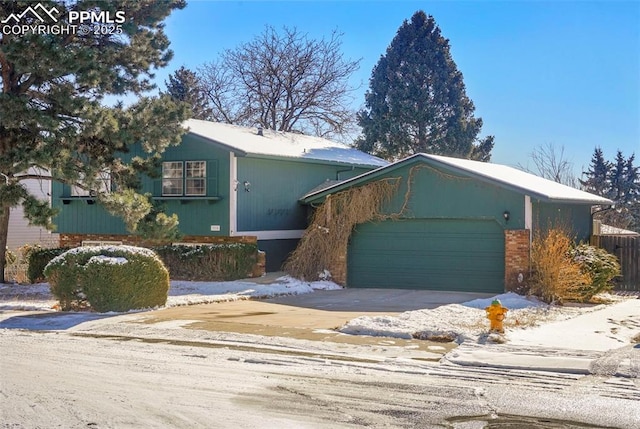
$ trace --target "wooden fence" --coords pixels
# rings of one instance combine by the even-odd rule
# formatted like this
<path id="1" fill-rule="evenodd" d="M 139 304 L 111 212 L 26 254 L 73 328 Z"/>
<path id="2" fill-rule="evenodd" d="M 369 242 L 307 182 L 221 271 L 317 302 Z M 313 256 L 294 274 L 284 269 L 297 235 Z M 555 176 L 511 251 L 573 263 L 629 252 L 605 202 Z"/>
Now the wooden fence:
<path id="1" fill-rule="evenodd" d="M 617 290 L 640 291 L 640 235 L 601 235 L 593 237 L 596 239 L 596 245 L 617 256 L 621 265 L 622 271 L 622 278 L 616 287 Z"/>

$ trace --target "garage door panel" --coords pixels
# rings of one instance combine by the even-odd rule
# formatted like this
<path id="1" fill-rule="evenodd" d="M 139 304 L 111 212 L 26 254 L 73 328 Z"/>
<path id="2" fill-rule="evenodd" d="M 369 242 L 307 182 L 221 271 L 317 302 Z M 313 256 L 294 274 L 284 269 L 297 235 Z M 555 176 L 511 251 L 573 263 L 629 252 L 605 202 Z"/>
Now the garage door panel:
<path id="1" fill-rule="evenodd" d="M 448 220 L 421 219 L 380 222 L 358 225 L 352 236 L 348 254 L 348 287 L 372 287 L 499 292 L 503 292 L 504 266 L 504 238 L 502 229 L 495 221 L 477 220 Z"/>

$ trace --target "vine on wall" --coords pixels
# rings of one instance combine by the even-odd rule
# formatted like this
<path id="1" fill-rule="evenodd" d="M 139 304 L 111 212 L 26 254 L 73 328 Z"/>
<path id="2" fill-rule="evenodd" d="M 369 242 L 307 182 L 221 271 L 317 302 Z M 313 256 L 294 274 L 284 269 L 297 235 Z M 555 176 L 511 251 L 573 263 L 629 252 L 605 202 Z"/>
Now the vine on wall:
<path id="1" fill-rule="evenodd" d="M 399 214 L 385 214 L 380 211 L 385 203 L 389 202 L 397 190 L 400 182 L 400 178 L 387 178 L 358 187 L 353 188 L 328 196 L 323 204 L 317 208 L 310 225 L 305 232 L 298 246 L 286 262 L 284 269 L 291 276 L 309 281 L 314 281 L 325 277 L 326 270 L 334 266 L 341 256 L 346 255 L 347 247 L 349 238 L 355 225 L 371 221 L 379 221 L 396 217 Z"/>

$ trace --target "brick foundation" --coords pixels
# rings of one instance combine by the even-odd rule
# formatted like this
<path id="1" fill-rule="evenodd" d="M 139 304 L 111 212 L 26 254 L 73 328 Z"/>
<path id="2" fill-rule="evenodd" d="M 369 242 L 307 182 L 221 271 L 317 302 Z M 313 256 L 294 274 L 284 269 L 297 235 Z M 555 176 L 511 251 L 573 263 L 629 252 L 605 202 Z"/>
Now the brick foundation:
<path id="1" fill-rule="evenodd" d="M 530 230 L 505 230 L 505 287 L 506 291 L 511 291 L 518 292 L 526 286 L 526 282 L 529 275 L 530 265 Z"/>
<path id="2" fill-rule="evenodd" d="M 142 247 L 151 247 L 171 244 L 168 241 L 146 240 L 134 235 L 102 234 L 63 234 L 59 234 L 59 243 L 60 247 L 77 247 L 82 246 L 82 241 L 115 241 L 127 245 Z M 236 243 L 257 244 L 257 236 L 185 236 L 175 242 L 186 243 L 198 243 L 213 244 Z M 265 252 L 259 252 L 257 264 L 252 270 L 251 277 L 260 277 L 264 275 L 266 271 L 266 257 Z"/>

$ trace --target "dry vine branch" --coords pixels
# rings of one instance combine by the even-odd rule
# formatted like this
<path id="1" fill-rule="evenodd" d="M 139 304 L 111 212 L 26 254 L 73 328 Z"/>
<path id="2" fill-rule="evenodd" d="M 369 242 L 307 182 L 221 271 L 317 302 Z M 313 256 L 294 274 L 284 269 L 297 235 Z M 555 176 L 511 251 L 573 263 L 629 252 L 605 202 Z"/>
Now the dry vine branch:
<path id="1" fill-rule="evenodd" d="M 355 225 L 371 221 L 378 221 L 396 217 L 398 214 L 386 215 L 381 212 L 383 205 L 389 201 L 395 193 L 400 183 L 400 178 L 387 178 L 362 186 L 349 189 L 327 197 L 324 203 L 317 209 L 310 226 L 306 230 L 298 246 L 285 263 L 285 271 L 294 277 L 311 281 L 318 280 L 324 271 L 336 265 L 340 258 L 346 254 L 348 241 Z"/>

